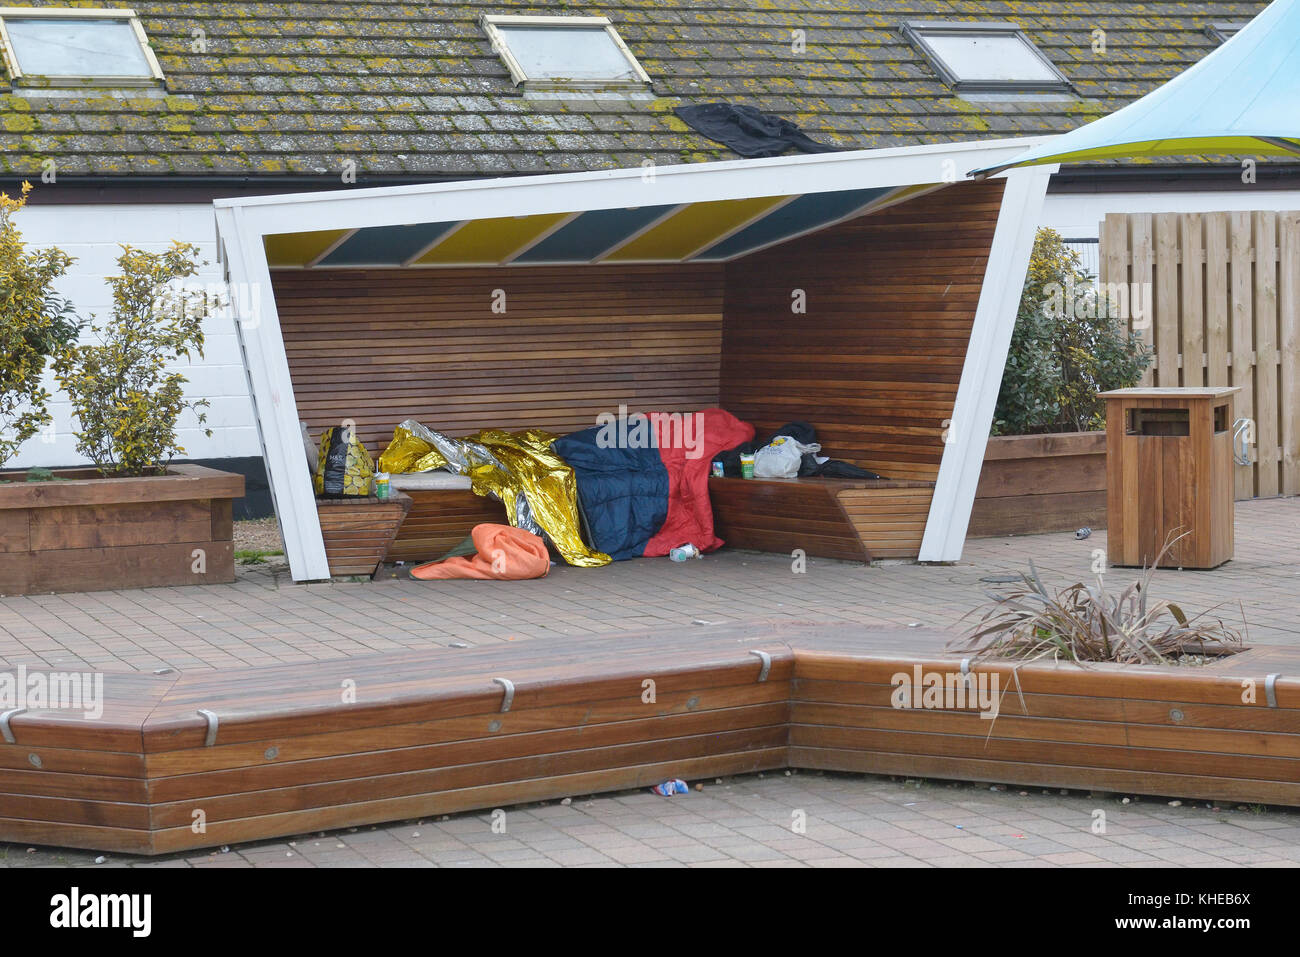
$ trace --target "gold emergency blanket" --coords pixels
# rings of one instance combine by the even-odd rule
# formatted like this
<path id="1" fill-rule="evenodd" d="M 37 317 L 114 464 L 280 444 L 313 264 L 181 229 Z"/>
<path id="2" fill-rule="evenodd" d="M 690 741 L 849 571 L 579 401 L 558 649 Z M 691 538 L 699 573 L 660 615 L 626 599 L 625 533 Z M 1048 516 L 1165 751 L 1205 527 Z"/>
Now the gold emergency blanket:
<path id="1" fill-rule="evenodd" d="M 394 474 L 412 473 L 433 470 L 447 466 L 447 460 L 432 446 L 431 441 L 416 434 L 429 432 L 413 420 L 408 420 L 396 428 L 394 437 L 379 459 L 379 471 Z"/>
<path id="2" fill-rule="evenodd" d="M 470 478 L 472 490 L 478 495 L 496 497 L 504 504 L 510 524 L 546 536 L 568 564 L 586 567 L 602 566 L 612 561 L 608 555 L 587 548 L 579 531 L 576 478 L 572 469 L 550 447 L 556 436 L 536 429 L 513 433 L 488 429 L 460 439 L 444 436 L 409 419 L 398 425 L 392 441 L 380 458 L 380 470 L 400 474 L 444 467 Z"/>

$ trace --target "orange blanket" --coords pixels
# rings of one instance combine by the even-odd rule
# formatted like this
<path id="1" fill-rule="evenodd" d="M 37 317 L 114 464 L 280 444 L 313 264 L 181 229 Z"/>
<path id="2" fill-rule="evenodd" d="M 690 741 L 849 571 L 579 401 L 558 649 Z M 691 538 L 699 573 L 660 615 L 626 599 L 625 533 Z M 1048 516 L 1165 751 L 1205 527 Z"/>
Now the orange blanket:
<path id="1" fill-rule="evenodd" d="M 546 544 L 540 537 L 528 531 L 507 525 L 485 524 L 476 525 L 470 534 L 478 554 L 471 557 L 453 557 L 412 567 L 411 577 L 422 580 L 449 579 L 510 580 L 534 579 L 546 576 L 550 567 L 550 559 Z"/>

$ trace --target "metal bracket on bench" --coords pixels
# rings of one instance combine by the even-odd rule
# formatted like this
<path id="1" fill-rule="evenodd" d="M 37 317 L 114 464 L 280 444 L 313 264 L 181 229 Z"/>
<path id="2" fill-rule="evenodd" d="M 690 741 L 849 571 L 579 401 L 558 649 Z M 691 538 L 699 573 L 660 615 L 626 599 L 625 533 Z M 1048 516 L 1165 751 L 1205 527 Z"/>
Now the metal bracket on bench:
<path id="1" fill-rule="evenodd" d="M 513 682 L 509 679 L 498 677 L 494 677 L 492 681 L 503 686 L 505 693 L 500 710 L 501 714 L 510 711 L 514 699 L 515 689 Z"/>
<path id="2" fill-rule="evenodd" d="M 0 733 L 6 743 L 15 744 L 16 740 L 12 729 L 10 725 L 10 719 L 26 711 L 26 708 L 13 708 L 0 714 Z"/>
<path id="3" fill-rule="evenodd" d="M 197 713 L 207 721 L 207 731 L 204 744 L 205 747 L 211 747 L 215 745 L 219 726 L 219 720 L 217 714 L 211 710 L 203 709 L 198 709 Z"/>
<path id="4" fill-rule="evenodd" d="M 761 683 L 766 681 L 769 675 L 771 667 L 771 656 L 767 652 L 760 650 L 751 650 L 749 654 L 758 656 L 761 660 L 762 664 L 760 672 L 757 681 Z"/>
<path id="5" fill-rule="evenodd" d="M 1282 676 L 1278 673 L 1266 675 L 1265 684 L 1266 701 L 1269 707 L 1274 708 L 1278 707 L 1276 691 L 1276 680 Z"/>

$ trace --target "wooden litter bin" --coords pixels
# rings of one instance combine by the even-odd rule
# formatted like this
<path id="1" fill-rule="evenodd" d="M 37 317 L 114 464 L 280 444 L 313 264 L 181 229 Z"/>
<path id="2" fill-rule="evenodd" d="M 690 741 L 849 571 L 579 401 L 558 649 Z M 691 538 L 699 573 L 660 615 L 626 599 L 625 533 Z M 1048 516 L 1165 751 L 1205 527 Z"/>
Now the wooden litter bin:
<path id="1" fill-rule="evenodd" d="M 1160 563 L 1163 567 L 1210 569 L 1232 559 L 1234 544 L 1234 469 L 1232 442 L 1233 396 L 1237 387 L 1209 388 L 1129 388 L 1100 393 L 1107 405 L 1107 499 L 1109 564 L 1124 566 L 1151 566 L 1168 538 L 1186 533 Z"/>

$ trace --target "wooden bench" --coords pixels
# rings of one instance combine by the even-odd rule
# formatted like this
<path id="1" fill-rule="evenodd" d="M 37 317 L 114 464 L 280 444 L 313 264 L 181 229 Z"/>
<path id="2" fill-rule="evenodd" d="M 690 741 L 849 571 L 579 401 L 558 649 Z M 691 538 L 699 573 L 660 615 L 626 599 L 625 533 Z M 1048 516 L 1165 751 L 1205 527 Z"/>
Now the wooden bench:
<path id="1" fill-rule="evenodd" d="M 373 576 L 386 555 L 412 507 L 411 497 L 394 489 L 386 501 L 373 497 L 317 498 L 317 509 L 331 576 Z"/>
<path id="2" fill-rule="evenodd" d="M 505 508 L 500 501 L 477 495 L 468 489 L 411 489 L 404 492 L 411 500 L 411 507 L 387 553 L 386 561 L 393 562 L 419 563 L 439 559 L 454 547 L 462 543 L 476 525 L 484 523 L 507 524 Z"/>
<path id="3" fill-rule="evenodd" d="M 709 488 L 715 519 L 715 532 L 731 547 L 786 553 L 801 549 L 807 555 L 866 562 L 878 558 L 914 558 L 918 555 L 934 487 L 934 483 L 910 480 L 866 480 L 811 477 L 791 479 L 751 479 L 711 477 Z"/>
<path id="4" fill-rule="evenodd" d="M 1300 689 L 1300 649 L 1263 647 L 1202 667 L 1088 665 L 1053 662 L 973 662 L 968 671 L 987 688 L 998 675 L 1000 715 L 988 721 L 975 706 L 895 708 L 896 674 L 960 674 L 961 660 L 943 649 L 949 635 L 927 629 L 755 624 L 407 652 L 191 674 L 107 674 L 101 718 L 64 709 L 0 714 L 0 841 L 153 854 L 652 785 L 669 778 L 696 779 L 792 767 L 1142 793 L 1214 800 L 1300 805 L 1300 761 L 1295 744 Z M 1248 677 L 1261 689 L 1257 704 L 1242 704 L 1241 686 Z M 354 704 L 339 697 L 348 681 L 358 690 Z M 655 681 L 656 700 L 645 703 L 645 679 Z M 205 829 L 195 830 L 195 811 L 202 810 Z"/>
<path id="5" fill-rule="evenodd" d="M 10 718 L 14 743 L 0 742 L 0 840 L 155 854 L 333 828 L 653 785 L 668 778 L 728 775 L 783 767 L 793 654 L 767 627 L 747 632 L 734 626 L 723 633 L 573 639 L 459 650 L 444 649 L 181 675 L 107 675 L 103 718 L 89 721 L 78 712 L 29 711 Z M 355 681 L 356 703 L 342 702 L 339 688 Z M 643 701 L 645 679 L 656 682 L 656 702 Z M 205 831 L 194 832 L 195 809 L 204 813 Z"/>
<path id="6" fill-rule="evenodd" d="M 853 480 L 810 477 L 799 479 L 746 479 L 713 477 L 709 485 L 717 534 L 732 547 L 785 553 L 801 548 L 807 555 L 866 562 L 879 558 L 915 558 L 918 554 L 935 484 L 916 480 Z M 412 563 L 435 560 L 463 541 L 478 523 L 506 523 L 504 506 L 496 500 L 478 496 L 468 489 L 408 489 L 412 505 L 384 560 Z"/>

